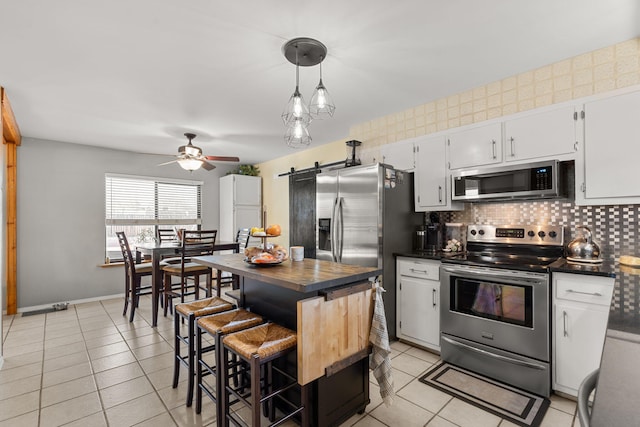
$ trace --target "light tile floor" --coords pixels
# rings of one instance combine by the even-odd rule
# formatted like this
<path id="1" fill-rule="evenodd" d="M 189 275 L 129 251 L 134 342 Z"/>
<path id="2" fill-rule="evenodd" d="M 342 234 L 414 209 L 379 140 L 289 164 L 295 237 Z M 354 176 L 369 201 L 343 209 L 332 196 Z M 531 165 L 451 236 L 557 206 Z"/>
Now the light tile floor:
<path id="1" fill-rule="evenodd" d="M 215 407 L 206 400 L 202 415 L 196 415 L 194 408 L 187 408 L 184 403 L 186 393 L 185 370 L 181 374 L 181 384 L 176 390 L 171 387 L 173 355 L 173 325 L 171 317 L 160 317 L 157 328 L 150 328 L 150 299 L 142 299 L 133 324 L 122 316 L 123 299 L 114 299 L 71 306 L 65 311 L 23 317 L 19 315 L 3 317 L 4 365 L 0 372 L 0 426 L 131 426 L 207 426 L 215 424 Z M 392 361 L 396 393 L 393 405 L 388 408 L 382 403 L 376 381 L 371 375 L 370 402 L 363 415 L 355 415 L 342 426 L 378 426 L 480 427 L 487 426 L 511 427 L 515 425 L 421 383 L 417 379 L 438 361 L 438 356 L 400 342 L 393 342 Z M 554 395 L 542 425 L 546 427 L 579 427 L 575 402 Z"/>

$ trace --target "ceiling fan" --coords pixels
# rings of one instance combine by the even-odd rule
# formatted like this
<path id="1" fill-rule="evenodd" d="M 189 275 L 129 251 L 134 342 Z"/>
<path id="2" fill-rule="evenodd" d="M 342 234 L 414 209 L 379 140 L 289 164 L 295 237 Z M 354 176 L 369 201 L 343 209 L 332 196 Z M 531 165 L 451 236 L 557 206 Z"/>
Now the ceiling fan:
<path id="1" fill-rule="evenodd" d="M 158 165 L 161 166 L 177 162 L 183 169 L 191 171 L 196 170 L 201 167 L 208 171 L 215 169 L 216 166 L 207 161 L 218 161 L 239 162 L 239 157 L 219 156 L 206 156 L 202 155 L 202 149 L 192 144 L 192 140 L 197 137 L 195 133 L 184 133 L 188 140 L 188 144 L 179 147 L 176 160 L 169 161 Z"/>

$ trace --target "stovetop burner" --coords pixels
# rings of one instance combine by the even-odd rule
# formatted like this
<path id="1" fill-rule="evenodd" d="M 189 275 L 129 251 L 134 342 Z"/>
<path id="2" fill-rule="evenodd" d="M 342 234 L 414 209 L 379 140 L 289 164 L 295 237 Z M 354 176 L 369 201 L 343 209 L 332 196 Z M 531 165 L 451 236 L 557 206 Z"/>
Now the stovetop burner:
<path id="1" fill-rule="evenodd" d="M 546 269 L 553 263 L 563 256 L 564 230 L 562 226 L 525 226 L 511 225 L 495 226 L 479 225 L 468 225 L 467 236 L 467 252 L 455 257 L 447 258 L 443 262 L 525 270 L 541 271 Z"/>

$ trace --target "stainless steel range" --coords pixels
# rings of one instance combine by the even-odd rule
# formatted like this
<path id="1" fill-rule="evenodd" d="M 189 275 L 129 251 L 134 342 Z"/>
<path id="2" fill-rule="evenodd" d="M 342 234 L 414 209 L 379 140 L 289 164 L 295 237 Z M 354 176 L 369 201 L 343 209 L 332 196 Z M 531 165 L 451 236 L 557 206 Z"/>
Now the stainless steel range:
<path id="1" fill-rule="evenodd" d="M 443 360 L 540 395 L 549 396 L 551 388 L 550 291 L 548 266 L 563 256 L 564 227 L 554 226 L 529 226 L 507 225 L 502 226 L 470 225 L 467 231 L 467 254 L 462 256 L 443 260 L 441 268 L 441 355 Z"/>

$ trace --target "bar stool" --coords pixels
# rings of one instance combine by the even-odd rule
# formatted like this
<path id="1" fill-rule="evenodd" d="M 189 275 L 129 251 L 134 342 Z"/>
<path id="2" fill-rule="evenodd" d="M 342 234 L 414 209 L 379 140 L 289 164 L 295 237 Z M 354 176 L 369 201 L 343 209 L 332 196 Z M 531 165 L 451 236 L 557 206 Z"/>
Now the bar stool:
<path id="1" fill-rule="evenodd" d="M 243 309 L 238 309 L 199 318 L 196 323 L 196 359 L 197 363 L 196 378 L 196 414 L 201 413 L 203 392 L 216 403 L 217 414 L 222 414 L 222 404 L 219 393 L 222 388 L 222 377 L 216 370 L 218 366 L 223 366 L 221 355 L 221 342 L 224 335 L 240 331 L 263 323 L 263 318 L 256 314 Z M 215 355 L 215 367 L 208 364 L 203 358 L 203 354 L 212 350 L 216 350 Z M 210 334 L 214 339 L 214 344 L 203 349 L 202 341 L 204 332 Z M 203 381 L 203 377 L 209 375 L 215 375 L 215 392 L 206 386 L 208 385 Z"/>
<path id="2" fill-rule="evenodd" d="M 216 416 L 221 419 L 222 425 L 227 426 L 230 421 L 238 425 L 244 424 L 230 409 L 230 399 L 232 395 L 251 409 L 252 417 L 251 426 L 261 426 L 261 404 L 269 402 L 269 419 L 274 425 L 278 425 L 300 413 L 303 427 L 309 426 L 310 415 L 309 406 L 309 394 L 308 387 L 299 385 L 296 378 L 275 366 L 272 362 L 296 350 L 297 340 L 296 332 L 274 323 L 267 323 L 224 336 L 222 340 L 222 359 L 219 369 L 222 373 L 222 412 Z M 239 357 L 244 366 L 248 366 L 250 378 L 250 397 L 246 393 L 243 384 L 235 388 L 230 385 L 229 378 L 235 374 L 229 374 L 229 370 L 236 365 L 228 357 L 232 355 Z M 296 405 L 282 394 L 293 387 L 300 387 L 301 405 Z M 275 422 L 275 398 L 278 398 L 291 409 Z M 273 372 L 285 377 L 276 384 L 285 384 L 274 390 Z M 265 394 L 261 393 L 264 388 Z"/>
<path id="3" fill-rule="evenodd" d="M 175 339 L 174 342 L 174 365 L 173 388 L 178 388 L 180 364 L 186 365 L 188 372 L 188 388 L 186 405 L 191 406 L 193 399 L 193 394 L 195 371 L 195 346 L 194 342 L 195 336 L 195 324 L 197 318 L 234 309 L 234 305 L 219 297 L 213 297 L 175 305 L 174 324 Z M 186 319 L 188 324 L 188 331 L 187 335 L 182 335 L 180 329 L 181 319 Z M 188 346 L 188 355 L 182 355 L 180 351 L 180 342 Z"/>

